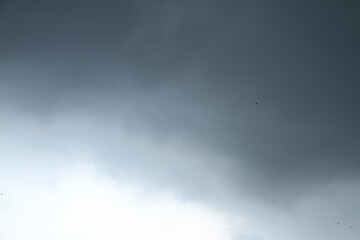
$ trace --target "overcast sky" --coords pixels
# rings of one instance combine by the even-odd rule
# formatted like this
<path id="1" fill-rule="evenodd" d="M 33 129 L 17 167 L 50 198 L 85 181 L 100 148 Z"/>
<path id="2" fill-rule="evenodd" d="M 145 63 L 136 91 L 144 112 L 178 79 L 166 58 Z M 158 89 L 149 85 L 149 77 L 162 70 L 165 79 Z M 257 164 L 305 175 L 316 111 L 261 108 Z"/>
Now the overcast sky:
<path id="1" fill-rule="evenodd" d="M 360 5 L 357 1 L 309 0 L 300 1 L 282 0 L 272 1 L 250 0 L 226 1 L 204 0 L 51 0 L 1 0 L 0 5 L 0 165 L 0 238 L 6 240 L 85 239 L 163 240 L 167 239 L 206 240 L 320 240 L 357 239 L 360 235 L 360 123 L 359 42 Z"/>

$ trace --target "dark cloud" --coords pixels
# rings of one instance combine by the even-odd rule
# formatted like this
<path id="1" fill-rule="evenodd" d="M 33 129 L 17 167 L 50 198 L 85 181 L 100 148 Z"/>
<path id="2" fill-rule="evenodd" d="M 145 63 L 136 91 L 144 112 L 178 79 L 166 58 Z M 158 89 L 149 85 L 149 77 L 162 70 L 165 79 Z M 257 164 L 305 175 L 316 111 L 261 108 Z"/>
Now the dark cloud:
<path id="1" fill-rule="evenodd" d="M 360 5 L 354 1 L 300 1 L 229 1 L 222 3 L 215 1 L 88 1 L 18 1 L 7 1 L 0 13 L 0 44 L 1 92 L 3 104 L 38 114 L 49 114 L 55 118 L 68 111 L 98 111 L 104 114 L 104 125 L 117 120 L 118 113 L 124 118 L 127 126 L 145 134 L 155 141 L 166 142 L 181 138 L 181 143 L 192 142 L 204 151 L 215 152 L 221 157 L 209 160 L 204 155 L 202 161 L 209 165 L 209 169 L 192 168 L 189 162 L 176 159 L 173 163 L 158 166 L 146 165 L 149 172 L 168 172 L 160 180 L 176 178 L 178 183 L 189 178 L 183 186 L 196 187 L 192 192 L 211 191 L 212 187 L 208 182 L 212 174 L 237 197 L 244 191 L 270 200 L 291 199 L 336 180 L 358 180 L 360 167 L 359 162 L 359 95 L 358 12 Z M 223 163 L 231 169 L 217 172 L 215 168 Z M 206 176 L 200 171 L 209 171 Z M 202 183 L 192 185 L 190 181 Z"/>

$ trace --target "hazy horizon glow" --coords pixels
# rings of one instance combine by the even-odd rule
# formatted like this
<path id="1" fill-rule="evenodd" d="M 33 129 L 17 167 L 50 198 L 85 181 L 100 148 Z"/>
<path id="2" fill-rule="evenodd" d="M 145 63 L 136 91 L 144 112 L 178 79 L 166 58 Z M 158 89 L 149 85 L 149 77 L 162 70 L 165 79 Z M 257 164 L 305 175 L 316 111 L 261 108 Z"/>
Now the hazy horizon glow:
<path id="1" fill-rule="evenodd" d="M 13 183 L 13 188 L 7 192 L 1 202 L 1 208 L 0 223 L 2 227 L 0 231 L 0 236 L 4 239 L 20 240 L 25 238 L 30 239 L 67 239 L 71 240 L 80 239 L 105 239 L 109 240 L 116 239 L 130 239 L 139 240 L 152 239 L 165 240 L 169 239 L 210 240 L 230 240 L 229 226 L 222 216 L 198 204 L 181 201 L 174 195 L 170 193 L 161 193 L 149 195 L 141 192 L 141 188 L 134 184 L 110 181 L 110 179 L 94 173 L 94 168 L 83 163 L 82 165 L 71 169 L 66 168 L 51 174 L 56 174 L 50 188 L 41 176 L 37 176 L 30 172 L 24 172 L 16 179 L 6 179 Z"/>

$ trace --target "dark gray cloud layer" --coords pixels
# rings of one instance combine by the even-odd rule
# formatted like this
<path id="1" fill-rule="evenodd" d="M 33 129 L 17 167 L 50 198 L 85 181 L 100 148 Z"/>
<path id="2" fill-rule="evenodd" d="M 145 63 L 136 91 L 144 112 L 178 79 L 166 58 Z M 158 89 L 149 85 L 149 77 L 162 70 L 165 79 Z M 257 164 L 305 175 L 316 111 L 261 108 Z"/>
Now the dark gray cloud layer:
<path id="1" fill-rule="evenodd" d="M 104 126 L 109 121 L 116 121 L 117 112 L 125 116 L 128 126 L 147 133 L 155 140 L 168 141 L 179 136 L 226 157 L 208 161 L 210 166 L 225 160 L 232 168 L 220 177 L 233 192 L 241 194 L 240 186 L 247 185 L 252 193 L 273 200 L 284 194 L 293 197 L 335 180 L 357 180 L 360 173 L 359 152 L 360 137 L 359 82 L 359 4 L 354 1 L 221 1 L 94 1 L 71 0 L 55 1 L 14 1 L 1 1 L 0 22 L 0 89 L 2 105 L 39 116 L 56 117 L 68 111 L 87 112 L 90 106 L 104 116 Z M 156 166 L 159 171 L 179 172 L 181 181 L 186 179 L 190 167 L 183 167 L 181 162 L 168 169 Z M 195 169 L 191 173 L 194 178 L 201 169 Z"/>

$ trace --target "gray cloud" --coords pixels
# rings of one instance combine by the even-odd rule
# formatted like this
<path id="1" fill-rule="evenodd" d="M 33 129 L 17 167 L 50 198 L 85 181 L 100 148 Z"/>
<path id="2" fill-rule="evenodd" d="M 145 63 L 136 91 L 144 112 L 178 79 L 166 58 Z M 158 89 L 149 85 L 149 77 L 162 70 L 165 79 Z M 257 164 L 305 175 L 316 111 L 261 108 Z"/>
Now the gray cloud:
<path id="1" fill-rule="evenodd" d="M 358 69 L 358 4 L 351 1 L 346 4 L 338 1 L 297 2 L 233 1 L 222 3 L 215 1 L 80 1 L 4 1 L 0 15 L 1 36 L 0 41 L 1 100 L 5 114 L 8 109 L 16 109 L 22 114 L 28 114 L 49 124 L 49 140 L 64 149 L 93 148 L 102 163 L 115 171 L 127 172 L 138 177 L 150 178 L 158 184 L 175 186 L 188 195 L 198 198 L 212 198 L 235 203 L 243 198 L 253 198 L 260 201 L 285 204 L 301 198 L 336 181 L 359 181 L 359 146 Z M 137 147 L 129 135 L 146 141 Z M 120 160 L 127 150 L 131 160 Z M 72 129 L 64 135 L 56 129 Z M 88 142 L 77 144 L 93 136 L 97 136 Z"/>

